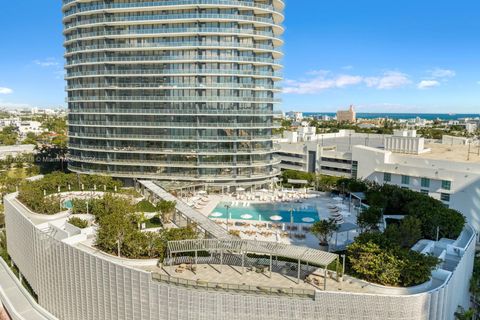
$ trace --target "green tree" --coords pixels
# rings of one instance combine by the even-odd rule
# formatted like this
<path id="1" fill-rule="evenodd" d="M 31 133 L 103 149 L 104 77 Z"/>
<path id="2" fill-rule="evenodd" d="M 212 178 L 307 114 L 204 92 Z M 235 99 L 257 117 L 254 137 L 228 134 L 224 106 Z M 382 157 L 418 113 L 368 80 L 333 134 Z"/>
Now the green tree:
<path id="1" fill-rule="evenodd" d="M 400 278 L 401 284 L 406 287 L 413 286 L 423 283 L 429 280 L 431 276 L 431 273 L 438 264 L 440 260 L 433 256 L 429 255 L 425 255 L 418 252 L 407 249 L 396 249 L 395 253 L 398 259 L 402 260 L 403 262 Z"/>
<path id="2" fill-rule="evenodd" d="M 315 222 L 312 226 L 310 231 L 313 234 L 319 239 L 320 245 L 324 246 L 328 245 L 329 241 L 336 230 L 338 230 L 338 226 L 337 225 L 333 219 L 330 219 L 326 220 L 322 220 Z"/>
<path id="3" fill-rule="evenodd" d="M 161 213 L 162 217 L 162 221 L 163 223 L 167 223 L 173 219 L 172 215 L 175 211 L 176 206 L 176 202 L 172 201 L 160 200 L 157 204 L 157 208 Z"/>
<path id="4" fill-rule="evenodd" d="M 146 240 L 146 250 L 149 258 L 160 257 L 158 256 L 163 256 L 166 249 L 165 247 L 165 243 L 162 239 L 162 237 L 160 233 L 156 232 L 145 232 Z"/>
<path id="5" fill-rule="evenodd" d="M 422 231 L 421 229 L 422 225 L 420 220 L 413 216 L 407 216 L 397 224 L 391 224 L 386 228 L 385 233 L 386 237 L 399 246 L 405 248 L 409 248 L 422 238 Z"/>
<path id="6" fill-rule="evenodd" d="M 348 247 L 348 256 L 349 262 L 354 273 L 364 280 L 385 285 L 395 286 L 400 284 L 400 276 L 403 263 L 397 259 L 394 255 L 383 249 L 378 244 L 371 242 L 363 243 L 355 242 Z"/>
<path id="7" fill-rule="evenodd" d="M 372 207 L 372 206 L 367 209 L 362 210 L 358 215 L 357 218 L 357 224 L 362 231 L 363 232 L 367 232 L 371 231 L 378 230 L 379 224 L 381 221 L 383 216 L 382 209 L 377 207 Z"/>
<path id="8" fill-rule="evenodd" d="M 473 320 L 475 315 L 475 311 L 474 309 L 470 309 L 466 310 L 463 308 L 459 306 L 457 310 L 454 314 L 455 318 L 455 320 Z"/>
<path id="9" fill-rule="evenodd" d="M 96 246 L 102 250 L 111 253 L 116 252 L 117 256 L 121 256 L 122 249 L 125 239 L 133 239 L 128 237 L 136 230 L 132 224 L 130 219 L 124 214 L 120 212 L 115 212 L 101 217 L 99 223 L 99 227 L 97 231 Z"/>
<path id="10" fill-rule="evenodd" d="M 38 141 L 38 138 L 35 133 L 31 132 L 27 132 L 25 139 L 22 142 L 22 144 L 31 144 L 36 145 Z"/>

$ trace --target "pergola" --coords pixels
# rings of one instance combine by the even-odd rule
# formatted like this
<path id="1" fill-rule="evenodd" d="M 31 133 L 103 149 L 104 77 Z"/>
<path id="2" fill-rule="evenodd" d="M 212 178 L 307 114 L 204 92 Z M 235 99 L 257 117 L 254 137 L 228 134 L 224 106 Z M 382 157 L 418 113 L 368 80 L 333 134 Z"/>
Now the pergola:
<path id="1" fill-rule="evenodd" d="M 198 264 L 198 252 L 202 251 L 220 253 L 220 264 L 223 264 L 223 256 L 225 252 L 239 254 L 242 256 L 242 274 L 245 274 L 245 254 L 251 253 L 270 256 L 269 272 L 271 278 L 273 256 L 287 258 L 298 262 L 297 284 L 300 280 L 301 262 L 312 265 L 323 267 L 325 279 L 324 284 L 326 290 L 327 268 L 332 262 L 336 261 L 338 271 L 339 255 L 324 251 L 303 247 L 272 242 L 252 240 L 232 239 L 196 239 L 194 240 L 170 241 L 167 245 L 167 256 L 171 262 L 172 254 L 179 253 L 195 253 L 195 264 Z"/>
<path id="2" fill-rule="evenodd" d="M 364 192 L 351 192 L 349 196 L 349 211 L 351 211 L 351 208 L 352 198 L 354 198 L 358 199 L 360 203 L 360 208 L 362 205 L 362 200 L 363 202 L 366 198 L 366 196 Z"/>

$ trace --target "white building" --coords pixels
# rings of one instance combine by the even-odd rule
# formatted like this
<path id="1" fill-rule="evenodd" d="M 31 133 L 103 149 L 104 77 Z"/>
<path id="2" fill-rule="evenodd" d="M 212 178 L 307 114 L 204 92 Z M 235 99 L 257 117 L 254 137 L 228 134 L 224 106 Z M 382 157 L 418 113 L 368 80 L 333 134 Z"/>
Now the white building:
<path id="1" fill-rule="evenodd" d="M 2 160 L 8 157 L 8 156 L 15 157 L 19 155 L 26 154 L 30 154 L 35 152 L 35 145 L 27 144 L 29 145 L 18 145 L 4 146 L 0 146 L 0 160 Z"/>
<path id="2" fill-rule="evenodd" d="M 434 198 L 442 201 L 445 205 L 462 213 L 476 230 L 480 230 L 480 156 L 477 152 L 468 154 L 468 146 L 456 145 L 446 145 L 435 143 L 426 145 L 431 151 L 416 155 L 397 153 L 376 148 L 361 146 L 354 146 L 352 153 L 352 160 L 358 163 L 356 177 L 373 181 L 381 184 L 386 183 L 393 184 L 427 194 Z"/>
<path id="3" fill-rule="evenodd" d="M 328 175 L 343 177 L 352 177 L 352 157 L 351 155 L 352 147 L 359 144 L 374 147 L 379 147 L 383 148 L 385 136 L 381 135 L 356 133 L 352 130 L 341 130 L 337 133 L 319 134 L 311 137 L 311 140 L 303 140 L 298 137 L 298 132 L 290 133 L 287 138 L 280 141 L 278 155 L 281 162 L 279 165 L 281 169 L 289 169 Z"/>
<path id="4" fill-rule="evenodd" d="M 17 200 L 15 193 L 5 196 L 5 209 L 8 250 L 12 260 L 38 297 L 38 304 L 59 319 L 80 320 L 128 320 L 132 319 L 145 320 L 230 320 L 327 319 L 337 320 L 350 319 L 366 320 L 377 319 L 402 320 L 453 320 L 458 306 L 469 308 L 469 287 L 468 278 L 472 271 L 475 250 L 474 231 L 467 225 L 457 240 L 444 239 L 433 243 L 429 242 L 421 247 L 423 253 L 433 252 L 444 257 L 445 261 L 439 268 L 433 271 L 431 280 L 414 287 L 398 288 L 380 286 L 349 277 L 331 289 L 317 289 L 294 291 L 287 288 L 275 288 L 266 286 L 247 288 L 241 285 L 243 275 L 238 274 L 231 284 L 182 280 L 182 275 L 160 276 L 157 260 L 135 260 L 117 257 L 103 253 L 92 246 L 94 238 L 91 228 L 81 230 L 67 223 L 67 216 L 65 212 L 50 216 L 33 213 Z M 0 282 L 0 298 L 9 312 L 13 314 L 12 305 L 2 293 L 4 284 Z M 286 246 L 285 252 L 294 253 L 306 249 Z M 28 315 L 20 315 L 17 319 L 33 319 Z M 264 277 L 266 282 L 270 281 L 270 277 Z M 36 319 L 53 319 L 45 317 Z"/>
<path id="5" fill-rule="evenodd" d="M 360 134 L 350 131 L 342 131 L 337 134 L 318 135 L 317 141 L 296 143 L 283 142 L 279 143 L 280 148 L 278 154 L 281 161 L 280 168 L 298 170 L 333 176 L 350 177 L 370 180 L 381 184 L 388 183 L 424 193 L 442 201 L 445 205 L 462 213 L 477 231 L 480 230 L 480 144 L 470 145 L 465 138 L 444 137 L 443 143 L 428 141 L 419 137 L 412 131 L 405 132 L 399 131 L 392 135 L 374 135 Z"/>
<path id="6" fill-rule="evenodd" d="M 31 132 L 36 134 L 37 135 L 42 133 L 46 131 L 46 129 L 42 128 L 42 126 L 41 122 L 35 121 L 21 121 L 16 124 L 16 125 L 19 132 L 22 137 L 26 136 L 27 133 Z"/>

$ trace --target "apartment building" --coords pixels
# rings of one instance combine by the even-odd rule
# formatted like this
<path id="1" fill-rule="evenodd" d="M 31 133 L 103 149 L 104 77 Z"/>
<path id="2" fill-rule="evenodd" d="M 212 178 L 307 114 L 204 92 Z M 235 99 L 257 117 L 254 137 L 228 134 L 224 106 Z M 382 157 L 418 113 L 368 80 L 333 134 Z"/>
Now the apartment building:
<path id="1" fill-rule="evenodd" d="M 281 78 L 282 39 L 284 2 L 280 0 L 228 1 L 219 0 L 203 1 L 114 1 L 96 2 L 76 0 L 64 0 L 63 4 L 67 87 L 69 115 L 69 169 L 74 172 L 106 174 L 122 178 L 149 178 L 158 180 L 195 182 L 213 185 L 243 185 L 264 184 L 276 176 L 272 129 L 278 127 L 273 121 L 273 106 L 280 101 L 274 97 L 280 89 L 276 84 Z"/>

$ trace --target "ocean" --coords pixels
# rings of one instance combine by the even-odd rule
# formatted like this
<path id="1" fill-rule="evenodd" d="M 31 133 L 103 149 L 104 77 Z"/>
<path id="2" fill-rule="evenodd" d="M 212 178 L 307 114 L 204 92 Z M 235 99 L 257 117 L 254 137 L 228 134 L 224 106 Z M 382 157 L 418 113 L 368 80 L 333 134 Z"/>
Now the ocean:
<path id="1" fill-rule="evenodd" d="M 427 113 L 357 113 L 357 118 L 367 119 L 386 118 L 395 120 L 404 119 L 414 119 L 418 117 L 423 119 L 430 120 L 440 119 L 441 120 L 456 120 L 464 118 L 480 118 L 480 114 L 453 114 L 437 113 L 433 114 Z M 325 115 L 332 116 L 336 116 L 336 113 L 332 112 L 304 112 L 303 115 L 307 117 L 320 116 Z"/>

